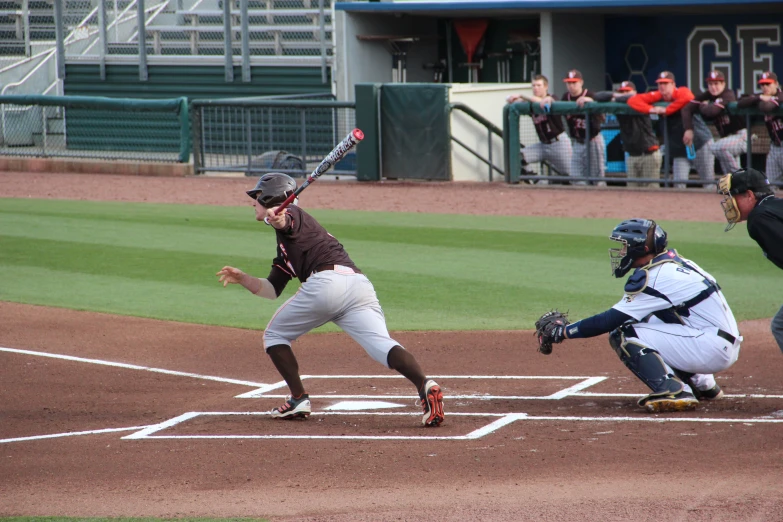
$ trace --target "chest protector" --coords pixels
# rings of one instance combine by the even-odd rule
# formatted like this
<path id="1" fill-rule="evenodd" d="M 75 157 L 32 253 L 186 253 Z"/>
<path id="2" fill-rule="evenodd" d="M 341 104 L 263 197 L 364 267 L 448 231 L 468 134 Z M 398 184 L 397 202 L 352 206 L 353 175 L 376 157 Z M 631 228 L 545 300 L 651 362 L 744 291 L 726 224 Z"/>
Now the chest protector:
<path id="1" fill-rule="evenodd" d="M 630 295 L 642 293 L 665 300 L 671 304 L 670 308 L 653 312 L 662 322 L 673 324 L 685 324 L 681 317 L 689 317 L 691 308 L 702 302 L 714 293 L 720 290 L 720 286 L 708 278 L 693 266 L 678 256 L 677 251 L 672 249 L 665 252 L 652 259 L 649 264 L 639 268 L 628 278 L 625 287 L 625 292 Z M 691 298 L 681 303 L 674 303 L 664 294 L 653 288 L 647 286 L 649 270 L 665 263 L 674 263 L 679 266 L 701 275 L 706 288 Z"/>

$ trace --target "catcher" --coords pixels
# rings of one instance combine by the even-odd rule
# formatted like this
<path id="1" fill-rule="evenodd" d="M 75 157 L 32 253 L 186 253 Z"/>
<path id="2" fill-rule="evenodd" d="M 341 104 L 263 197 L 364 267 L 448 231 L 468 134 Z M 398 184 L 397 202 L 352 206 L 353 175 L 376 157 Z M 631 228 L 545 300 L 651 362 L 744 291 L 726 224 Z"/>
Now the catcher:
<path id="1" fill-rule="evenodd" d="M 551 353 L 553 343 L 560 343 L 565 339 L 589 338 L 610 332 L 609 343 L 621 360 L 653 392 L 639 399 L 638 404 L 651 413 L 691 410 L 695 408 L 700 400 L 716 400 L 724 395 L 712 374 L 727 369 L 737 360 L 742 339 L 735 319 L 715 279 L 695 263 L 679 255 L 675 249 L 667 249 L 667 233 L 651 219 L 630 219 L 620 223 L 613 229 L 610 239 L 621 244 L 620 248 L 609 249 L 613 275 L 619 279 L 635 269 L 627 280 L 623 298 L 609 310 L 574 323 L 569 323 L 567 315 L 556 310 L 544 314 L 536 323 L 539 351 L 545 354 Z"/>

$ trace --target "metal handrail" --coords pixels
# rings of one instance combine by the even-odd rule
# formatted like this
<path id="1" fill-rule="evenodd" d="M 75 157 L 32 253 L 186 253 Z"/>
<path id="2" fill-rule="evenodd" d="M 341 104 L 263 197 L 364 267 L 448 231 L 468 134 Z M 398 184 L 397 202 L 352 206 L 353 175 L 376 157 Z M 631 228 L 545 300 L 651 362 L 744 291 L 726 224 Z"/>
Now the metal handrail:
<path id="1" fill-rule="evenodd" d="M 485 158 L 469 146 L 452 135 L 451 140 L 462 146 L 470 153 L 488 166 L 488 178 L 491 183 L 493 180 L 493 171 L 497 171 L 501 174 L 505 174 L 504 171 L 494 165 L 492 150 L 492 133 L 503 139 L 503 133 L 501 129 L 486 118 L 467 105 L 459 102 L 455 102 L 448 105 L 449 111 L 458 110 L 463 112 L 485 127 L 487 131 L 488 158 Z"/>

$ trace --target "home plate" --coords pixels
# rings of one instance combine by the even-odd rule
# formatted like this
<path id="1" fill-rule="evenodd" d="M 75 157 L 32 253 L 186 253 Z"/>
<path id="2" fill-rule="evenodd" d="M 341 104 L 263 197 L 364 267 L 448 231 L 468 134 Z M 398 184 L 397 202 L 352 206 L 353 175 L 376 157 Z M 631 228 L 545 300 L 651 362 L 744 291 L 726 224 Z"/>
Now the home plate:
<path id="1" fill-rule="evenodd" d="M 326 410 L 359 411 L 364 410 L 379 409 L 405 407 L 405 405 L 382 401 L 342 401 L 323 409 Z"/>

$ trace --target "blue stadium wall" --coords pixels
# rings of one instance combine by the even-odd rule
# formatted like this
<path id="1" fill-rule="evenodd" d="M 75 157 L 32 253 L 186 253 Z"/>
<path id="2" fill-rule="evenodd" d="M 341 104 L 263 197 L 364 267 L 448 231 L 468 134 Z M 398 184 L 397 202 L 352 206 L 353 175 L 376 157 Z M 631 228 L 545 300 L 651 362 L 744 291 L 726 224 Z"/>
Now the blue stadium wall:
<path id="1" fill-rule="evenodd" d="M 722 70 L 727 78 L 729 87 L 743 93 L 757 92 L 756 79 L 764 71 L 777 69 L 777 75 L 783 74 L 783 16 L 779 14 L 767 16 L 756 15 L 640 16 L 607 16 L 605 20 L 606 72 L 614 83 L 629 79 L 635 82 L 641 92 L 647 86 L 654 88 L 657 74 L 663 70 L 673 71 L 678 85 L 687 85 L 697 93 L 707 89 L 703 82 L 707 72 L 714 68 Z"/>

